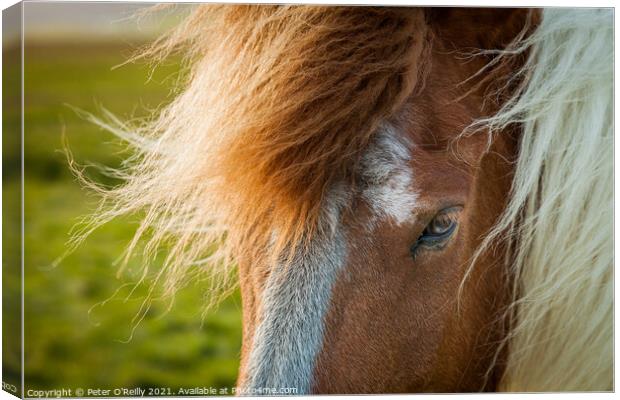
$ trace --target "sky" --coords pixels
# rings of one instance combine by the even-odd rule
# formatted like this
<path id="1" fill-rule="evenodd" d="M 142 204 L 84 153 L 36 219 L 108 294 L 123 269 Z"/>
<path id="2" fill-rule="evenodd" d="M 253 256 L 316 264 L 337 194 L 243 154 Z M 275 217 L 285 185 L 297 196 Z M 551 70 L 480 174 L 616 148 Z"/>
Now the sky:
<path id="1" fill-rule="evenodd" d="M 81 39 L 93 39 L 123 37 L 141 37 L 150 38 L 171 26 L 189 5 L 178 5 L 172 9 L 159 12 L 143 18 L 131 18 L 135 13 L 151 6 L 156 3 L 126 3 L 112 2 L 108 3 L 78 2 L 24 2 L 24 31 L 27 39 L 46 40 L 66 39 L 77 36 Z M 19 31 L 19 21 L 15 17 L 18 13 L 9 14 L 5 11 L 3 22 L 5 32 Z"/>

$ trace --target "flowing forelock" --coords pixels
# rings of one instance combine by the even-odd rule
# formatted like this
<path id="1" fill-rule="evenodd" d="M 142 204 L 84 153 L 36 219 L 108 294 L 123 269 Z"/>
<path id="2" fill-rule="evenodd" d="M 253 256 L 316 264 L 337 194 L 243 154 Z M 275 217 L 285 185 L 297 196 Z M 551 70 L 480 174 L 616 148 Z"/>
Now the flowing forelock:
<path id="1" fill-rule="evenodd" d="M 121 214 L 144 212 L 145 216 L 128 253 L 147 231 L 151 232 L 146 247 L 147 256 L 165 242 L 169 248 L 160 276 L 172 293 L 192 266 L 204 263 L 212 270 L 229 268 L 237 257 L 267 258 L 271 261 L 303 251 L 314 236 L 338 223 L 326 213 L 329 192 L 335 184 L 354 184 L 357 165 L 381 123 L 392 116 L 413 92 L 423 70 L 428 38 L 422 9 L 353 7 L 203 5 L 196 8 L 180 27 L 157 42 L 144 54 L 158 58 L 180 48 L 191 64 L 186 85 L 178 97 L 153 120 L 140 127 L 128 127 L 116 121 L 100 122 L 135 146 L 137 154 L 118 175 L 124 178 L 125 184 L 109 191 L 102 190 L 103 203 L 92 224 L 97 225 Z"/>

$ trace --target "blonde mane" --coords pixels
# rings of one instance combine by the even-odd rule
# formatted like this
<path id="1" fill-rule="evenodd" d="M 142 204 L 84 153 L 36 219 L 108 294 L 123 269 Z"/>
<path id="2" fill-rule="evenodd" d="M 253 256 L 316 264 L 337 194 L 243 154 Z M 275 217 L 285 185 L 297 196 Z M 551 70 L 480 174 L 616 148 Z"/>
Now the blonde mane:
<path id="1" fill-rule="evenodd" d="M 500 131 L 513 124 L 522 126 L 521 144 L 509 203 L 495 228 L 485 240 L 483 248 L 498 240 L 505 240 L 511 249 L 506 261 L 515 286 L 513 302 L 510 308 L 511 332 L 504 343 L 508 350 L 508 358 L 500 388 L 505 391 L 605 391 L 613 389 L 613 76 L 613 10 L 544 9 L 542 13 L 542 21 L 534 33 L 509 51 L 508 55 L 530 52 L 527 63 L 517 76 L 525 77 L 526 85 L 492 118 L 477 122 L 477 127 L 490 127 L 492 131 Z"/>

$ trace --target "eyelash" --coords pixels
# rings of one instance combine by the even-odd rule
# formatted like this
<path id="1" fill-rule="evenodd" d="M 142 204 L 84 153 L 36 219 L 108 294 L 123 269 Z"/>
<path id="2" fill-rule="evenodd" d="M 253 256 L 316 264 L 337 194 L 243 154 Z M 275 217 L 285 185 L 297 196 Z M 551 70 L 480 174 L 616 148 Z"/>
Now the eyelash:
<path id="1" fill-rule="evenodd" d="M 416 255 L 421 246 L 431 249 L 438 249 L 442 248 L 450 237 L 452 236 L 458 225 L 455 210 L 455 208 L 449 208 L 441 211 L 433 218 L 425 228 L 420 236 L 411 247 L 411 255 L 415 258 Z M 445 225 L 448 223 L 447 227 L 439 233 L 434 233 L 433 230 L 438 227 L 433 225 L 440 222 L 440 225 Z"/>

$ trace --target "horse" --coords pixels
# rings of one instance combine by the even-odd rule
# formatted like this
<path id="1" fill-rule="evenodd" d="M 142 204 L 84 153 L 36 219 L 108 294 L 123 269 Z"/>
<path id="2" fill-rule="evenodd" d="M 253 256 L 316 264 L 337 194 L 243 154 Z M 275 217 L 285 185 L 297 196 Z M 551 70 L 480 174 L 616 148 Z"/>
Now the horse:
<path id="1" fill-rule="evenodd" d="M 159 60 L 179 51 L 188 73 L 173 101 L 145 123 L 131 126 L 116 120 L 98 122 L 127 141 L 135 151 L 117 174 L 125 180 L 118 187 L 100 190 L 102 204 L 91 222 L 96 226 L 123 214 L 142 212 L 143 219 L 127 254 L 145 239 L 145 265 L 163 245 L 167 255 L 154 281 L 170 294 L 198 274 L 209 273 L 218 289 L 239 283 L 242 299 L 243 336 L 237 394 L 474 392 L 479 391 L 607 391 L 613 389 L 612 72 L 613 42 L 612 11 L 603 9 L 554 9 L 367 7 L 291 5 L 198 5 L 176 28 L 139 54 Z"/>

